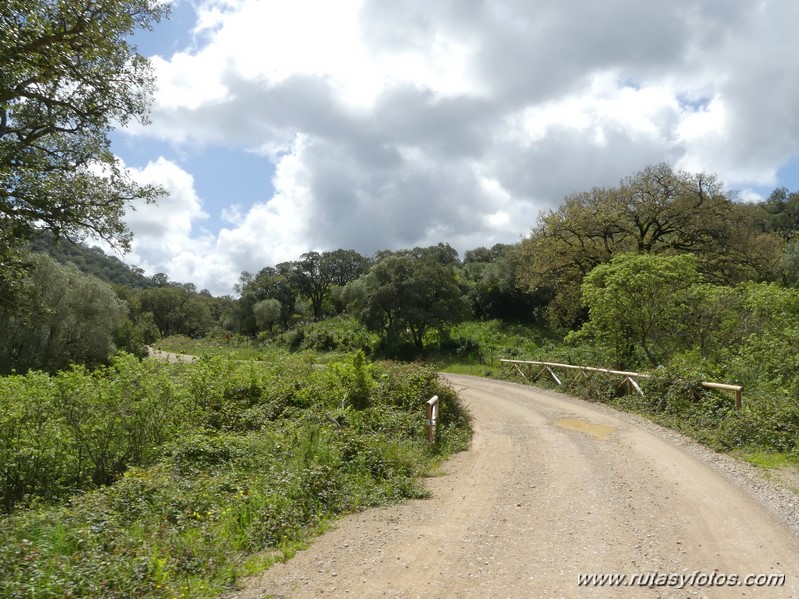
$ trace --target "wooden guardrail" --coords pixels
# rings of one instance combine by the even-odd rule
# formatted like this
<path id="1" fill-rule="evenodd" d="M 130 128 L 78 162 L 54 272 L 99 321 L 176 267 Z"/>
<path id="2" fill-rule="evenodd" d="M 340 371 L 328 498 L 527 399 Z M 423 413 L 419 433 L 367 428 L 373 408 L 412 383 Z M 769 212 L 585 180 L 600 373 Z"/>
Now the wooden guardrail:
<path id="1" fill-rule="evenodd" d="M 624 386 L 629 395 L 634 391 L 643 396 L 644 393 L 636 379 L 651 379 L 652 375 L 634 372 L 567 364 L 538 361 L 532 361 L 501 359 L 500 362 L 508 365 L 510 371 L 516 370 L 523 378 L 534 381 L 547 371 L 558 385 L 564 384 L 553 370 L 553 368 L 559 368 L 582 371 L 583 375 L 587 372 L 597 372 L 625 377 L 619 386 Z M 703 381 L 700 386 L 710 389 L 729 391 L 735 393 L 735 410 L 741 409 L 743 386 Z M 533 377 L 532 373 L 533 365 L 542 367 Z M 524 373 L 520 365 L 527 366 L 528 374 Z"/>
<path id="2" fill-rule="evenodd" d="M 739 385 L 709 382 L 702 382 L 701 385 L 706 388 L 729 391 L 733 392 L 735 396 L 735 409 L 740 410 L 742 406 L 742 395 L 743 387 Z"/>
<path id="3" fill-rule="evenodd" d="M 425 403 L 426 413 L 427 441 L 431 443 L 435 442 L 435 428 L 438 422 L 439 410 L 439 400 L 438 396 L 434 396 Z"/>

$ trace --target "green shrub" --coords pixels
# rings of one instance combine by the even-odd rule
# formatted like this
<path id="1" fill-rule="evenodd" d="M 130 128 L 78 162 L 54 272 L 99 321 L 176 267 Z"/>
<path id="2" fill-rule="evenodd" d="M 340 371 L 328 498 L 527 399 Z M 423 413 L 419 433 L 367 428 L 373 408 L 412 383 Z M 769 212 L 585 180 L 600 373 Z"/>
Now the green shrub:
<path id="1" fill-rule="evenodd" d="M 277 336 L 276 340 L 278 344 L 292 351 L 311 350 L 321 352 L 352 352 L 360 349 L 369 355 L 372 351 L 374 336 L 362 324 L 352 317 L 342 315 L 316 322 L 299 323 L 296 327 Z"/>
<path id="2" fill-rule="evenodd" d="M 70 450 L 105 451 L 115 479 L 112 484 L 72 495 L 60 505 L 37 504 L 30 510 L 19 506 L 0 520 L 0 597 L 216 597 L 227 589 L 248 563 L 266 564 L 293 550 L 308 534 L 337 514 L 427 493 L 418 481 L 438 459 L 468 443 L 470 420 L 451 389 L 441 385 L 433 369 L 411 364 L 368 364 L 360 352 L 323 369 L 315 368 L 307 356 L 291 356 L 263 364 L 210 356 L 189 364 L 167 364 L 122 357 L 109 369 L 90 372 L 80 368 L 54 377 L 34 374 L 0 380 L 3 401 L 13 409 L 0 415 L 0 450 L 22 465 L 34 440 L 30 431 L 16 453 L 8 452 L 11 427 L 49 432 L 37 455 L 40 462 L 56 468 L 59 493 L 40 487 L 43 498 L 65 497 L 79 460 Z M 436 394 L 442 402 L 437 444 L 429 445 L 424 436 L 424 401 Z M 54 408 L 35 421 L 31 407 L 35 398 L 68 405 L 67 417 Z M 139 442 L 141 466 L 127 460 L 134 444 Z M 31 478 L 41 484 L 39 470 L 31 469 Z M 101 438 L 108 438 L 108 448 L 98 446 Z"/>
<path id="3" fill-rule="evenodd" d="M 152 361 L 141 361 L 131 355 L 119 354 L 109 367 L 102 367 L 92 372 L 79 365 L 52 376 L 35 373 L 0 378 L 0 458 L 5 465 L 0 472 L 0 483 L 3 487 L 2 503 L 8 512 L 19 502 L 39 498 L 47 501 L 64 497 L 77 489 L 87 490 L 114 481 L 129 465 L 151 465 L 160 455 L 160 446 L 193 424 L 186 395 L 171 374 L 172 367 Z"/>
<path id="4" fill-rule="evenodd" d="M 75 467 L 75 457 L 71 440 L 66 431 L 64 422 L 56 413 L 54 403 L 54 383 L 51 377 L 41 373 L 31 372 L 23 376 L 0 377 L 0 490 L 3 510 L 7 512 L 19 503 L 32 501 L 38 497 L 52 498 L 62 496 L 72 483 Z"/>
<path id="5" fill-rule="evenodd" d="M 457 324 L 449 329 L 449 339 L 443 338 L 441 351 L 444 356 L 452 356 L 464 361 L 492 362 L 498 358 L 521 359 L 535 359 L 531 357 L 536 353 L 549 334 L 538 325 L 514 324 L 496 320 L 470 321 Z"/>

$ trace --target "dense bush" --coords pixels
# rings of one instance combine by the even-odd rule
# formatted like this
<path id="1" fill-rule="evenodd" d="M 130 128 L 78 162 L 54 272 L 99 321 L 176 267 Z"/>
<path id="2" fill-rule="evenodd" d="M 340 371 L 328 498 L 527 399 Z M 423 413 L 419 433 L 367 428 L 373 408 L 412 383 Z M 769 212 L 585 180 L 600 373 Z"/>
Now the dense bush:
<path id="1" fill-rule="evenodd" d="M 354 318 L 342 315 L 317 322 L 310 322 L 302 324 L 277 336 L 276 340 L 278 344 L 293 351 L 309 350 L 323 352 L 346 352 L 362 350 L 370 354 L 375 341 L 376 336 L 370 333 L 366 328 Z"/>
<path id="2" fill-rule="evenodd" d="M 698 283 L 692 257 L 622 254 L 591 271 L 583 285 L 583 297 L 590 309 L 590 320 L 566 338 L 565 343 L 549 343 L 527 356 L 532 359 L 627 370 L 652 370 L 655 376 L 644 384 L 645 397 L 622 397 L 617 381 L 604 376 L 564 375 L 565 390 L 594 400 L 607 401 L 640 411 L 709 445 L 724 450 L 743 448 L 784 453 L 796 452 L 799 445 L 799 372 L 795 356 L 799 341 L 799 290 L 773 284 L 746 282 L 733 286 Z M 742 411 L 734 411 L 734 400 L 729 393 L 707 390 L 700 385 L 703 380 L 743 385 L 745 394 Z"/>
<path id="3" fill-rule="evenodd" d="M 538 325 L 508 323 L 497 319 L 482 321 L 470 321 L 457 324 L 450 328 L 447 335 L 440 338 L 440 354 L 444 357 L 450 356 L 461 361 L 473 361 L 483 363 L 490 363 L 502 358 L 530 359 L 539 349 L 546 339 L 553 336 Z"/>
<path id="4" fill-rule="evenodd" d="M 114 350 L 115 332 L 125 324 L 127 308 L 109 285 L 92 276 L 81 273 L 74 265 L 61 265 L 45 254 L 29 255 L 30 270 L 23 280 L 24 300 L 16 309 L 0 303 L 0 374 L 7 374 L 13 371 L 24 372 L 33 369 L 53 372 L 74 362 L 95 366 L 106 363 Z"/>
<path id="5" fill-rule="evenodd" d="M 684 359 L 675 361 L 667 367 L 658 369 L 654 378 L 645 385 L 646 398 L 639 401 L 645 411 L 654 415 L 663 422 L 717 449 L 724 450 L 747 448 L 789 453 L 799 449 L 799 404 L 792 396 L 774 392 L 769 385 L 747 387 L 741 411 L 734 410 L 735 400 L 731 393 L 706 389 L 701 386 L 701 381 L 718 380 L 725 375 L 716 368 L 700 368 L 690 361 Z"/>
<path id="6" fill-rule="evenodd" d="M 79 367 L 53 377 L 37 373 L 0 379 L 0 462 L 6 510 L 17 508 L 0 520 L 0 597 L 216 597 L 243 571 L 255 569 L 286 554 L 309 532 L 340 513 L 425 494 L 418 480 L 436 460 L 468 442 L 469 419 L 450 388 L 441 385 L 433 369 L 407 364 L 369 364 L 360 353 L 320 369 L 306 356 L 283 357 L 263 364 L 210 356 L 191 364 L 167 364 L 122 356 L 109 368 L 91 372 Z M 436 444 L 425 443 L 424 402 L 434 394 L 441 399 L 441 417 Z M 57 505 L 49 503 L 58 498 L 69 498 Z"/>
<path id="7" fill-rule="evenodd" d="M 150 464 L 159 456 L 158 449 L 165 441 L 173 438 L 192 425 L 191 402 L 168 366 L 120 354 L 111 365 L 91 372 L 79 365 L 51 376 L 35 372 L 0 378 L 0 484 L 3 506 L 7 512 L 18 503 L 39 499 L 50 500 L 66 496 L 77 490 L 87 490 L 111 482 L 129 466 Z"/>

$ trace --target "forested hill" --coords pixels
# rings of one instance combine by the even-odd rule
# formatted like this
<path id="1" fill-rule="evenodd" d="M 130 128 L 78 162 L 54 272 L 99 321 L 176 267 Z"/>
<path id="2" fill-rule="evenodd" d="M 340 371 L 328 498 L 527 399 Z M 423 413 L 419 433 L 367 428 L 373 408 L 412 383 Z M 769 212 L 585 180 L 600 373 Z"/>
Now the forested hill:
<path id="1" fill-rule="evenodd" d="M 51 233 L 45 231 L 31 242 L 31 248 L 34 252 L 47 253 L 60 263 L 65 264 L 73 264 L 84 273 L 89 274 L 109 283 L 142 289 L 157 287 L 157 281 L 145 275 L 143 270 L 137 267 L 128 265 L 115 256 L 109 256 L 99 247 L 90 248 L 65 238 L 56 241 Z"/>

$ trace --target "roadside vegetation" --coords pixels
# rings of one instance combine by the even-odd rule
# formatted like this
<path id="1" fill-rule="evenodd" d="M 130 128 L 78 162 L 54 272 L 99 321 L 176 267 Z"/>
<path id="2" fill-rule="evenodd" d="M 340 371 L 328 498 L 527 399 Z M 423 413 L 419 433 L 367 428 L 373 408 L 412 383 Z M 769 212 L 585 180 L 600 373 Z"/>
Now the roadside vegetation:
<path id="1" fill-rule="evenodd" d="M 293 261 L 241 275 L 237 297 L 216 297 L 158 274 L 140 287 L 116 284 L 42 253 L 32 254 L 16 286 L 25 299 L 0 306 L 1 357 L 0 482 L 2 489 L 0 593 L 11 597 L 104 596 L 215 596 L 239 577 L 285 557 L 339 514 L 424 494 L 418 478 L 433 471 L 437 462 L 469 441 L 468 417 L 436 379 L 437 370 L 521 380 L 501 368 L 501 358 L 532 359 L 648 372 L 642 395 L 624 395 L 616 380 L 601 375 L 566 377 L 561 390 L 636 412 L 716 448 L 769 468 L 794 467 L 799 461 L 799 369 L 794 358 L 799 337 L 799 262 L 795 258 L 799 195 L 778 191 L 765 203 L 744 205 L 726 199 L 711 179 L 652 166 L 614 188 L 570 197 L 518 244 L 472 249 L 461 258 L 448 244 L 362 256 L 352 251 L 310 252 Z M 424 442 L 423 402 L 435 393 L 444 398 L 439 440 L 431 447 Z M 195 364 L 167 364 L 146 359 L 147 346 L 201 357 Z M 703 379 L 744 385 L 743 409 L 736 411 L 730 395 L 701 388 Z M 727 251 L 739 238 L 752 242 L 752 252 Z M 648 222 L 651 238 L 629 223 Z"/>
<path id="2" fill-rule="evenodd" d="M 51 375 L 34 372 L 0 378 L 0 487 L 4 516 L 0 521 L 0 597 L 212 597 L 231 587 L 238 577 L 285 558 L 338 515 L 426 494 L 420 478 L 435 472 L 436 465 L 450 453 L 465 447 L 470 436 L 469 417 L 431 368 L 387 362 L 372 364 L 357 352 L 320 370 L 309 355 L 286 356 L 263 363 L 216 356 L 190 363 L 170 364 L 120 354 L 108 368 L 90 371 L 80 366 Z M 434 445 L 426 442 L 423 403 L 434 394 L 441 399 L 441 416 Z"/>

